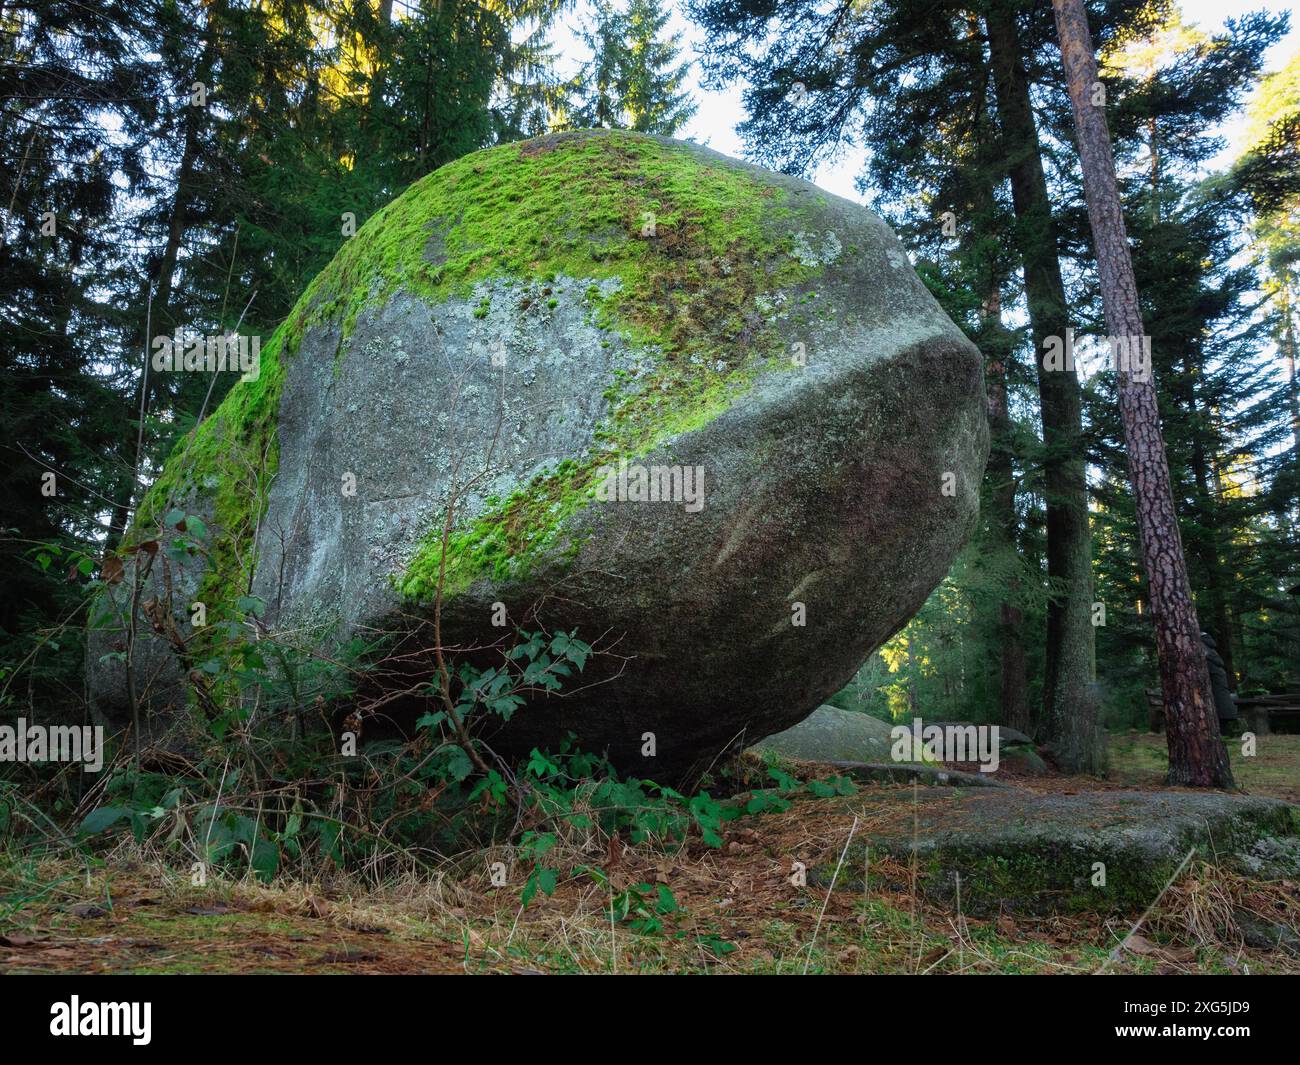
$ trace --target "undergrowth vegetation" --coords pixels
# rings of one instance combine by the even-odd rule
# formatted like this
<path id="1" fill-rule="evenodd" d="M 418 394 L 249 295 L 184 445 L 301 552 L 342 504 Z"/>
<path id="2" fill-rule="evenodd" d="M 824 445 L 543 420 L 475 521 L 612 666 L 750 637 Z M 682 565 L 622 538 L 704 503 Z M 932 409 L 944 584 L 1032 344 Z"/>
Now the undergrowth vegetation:
<path id="1" fill-rule="evenodd" d="M 97 861 L 127 844 L 191 878 L 194 884 L 250 878 L 268 884 L 286 875 L 305 881 L 360 874 L 378 882 L 415 871 L 434 877 L 486 872 L 491 886 L 513 885 L 522 907 L 576 876 L 607 892 L 609 917 L 635 933 L 658 934 L 679 905 L 665 884 L 635 883 L 614 890 L 600 864 L 614 848 L 643 846 L 668 855 L 690 845 L 721 848 L 725 823 L 746 815 L 787 810 L 796 796 L 849 795 L 855 787 L 847 778 L 802 781 L 776 763 L 732 760 L 700 779 L 690 791 L 618 773 L 601 754 L 576 749 L 571 739 L 514 765 L 497 756 L 483 737 L 543 696 L 561 696 L 597 652 L 575 632 L 518 631 L 496 649 L 492 664 L 456 662 L 433 647 L 410 689 L 426 707 L 406 733 L 381 728 L 387 696 L 361 693 L 353 678 L 364 670 L 384 669 L 392 648 L 382 641 L 353 640 L 328 660 L 307 647 L 298 632 L 278 633 L 264 621 L 265 602 L 249 594 L 238 599 L 238 616 L 220 619 L 191 635 L 179 633 L 168 603 L 141 607 L 161 638 L 183 659 L 190 691 L 186 706 L 142 747 L 119 736 L 101 774 L 14 764 L 0 783 L 0 831 L 5 846 L 29 860 Z M 148 553 L 141 563 L 202 552 L 206 531 L 200 519 L 176 510 L 163 518 L 175 534 L 164 547 Z M 704 937 L 711 950 L 728 949 L 719 939 Z"/>

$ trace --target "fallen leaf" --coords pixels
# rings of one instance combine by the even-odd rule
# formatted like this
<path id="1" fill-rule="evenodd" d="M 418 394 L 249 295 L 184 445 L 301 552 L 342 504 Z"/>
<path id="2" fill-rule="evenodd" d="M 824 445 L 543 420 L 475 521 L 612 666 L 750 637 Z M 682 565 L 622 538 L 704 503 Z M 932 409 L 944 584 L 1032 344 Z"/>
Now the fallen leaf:
<path id="1" fill-rule="evenodd" d="M 106 555 L 101 564 L 101 578 L 107 585 L 113 585 L 122 581 L 124 570 L 124 565 L 121 558 L 115 555 Z"/>
<path id="2" fill-rule="evenodd" d="M 1152 942 L 1139 934 L 1134 933 L 1128 936 L 1122 945 L 1126 949 L 1132 953 L 1145 956 L 1155 954 L 1158 949 Z"/>
<path id="3" fill-rule="evenodd" d="M 21 933 L 13 933 L 8 935 L 0 935 L 0 945 L 14 947 L 41 946 L 45 941 L 44 937 L 33 936 Z"/>
<path id="4" fill-rule="evenodd" d="M 326 964 L 349 964 L 361 962 L 378 960 L 378 954 L 348 948 L 341 951 L 332 952 L 321 957 L 320 962 Z"/>

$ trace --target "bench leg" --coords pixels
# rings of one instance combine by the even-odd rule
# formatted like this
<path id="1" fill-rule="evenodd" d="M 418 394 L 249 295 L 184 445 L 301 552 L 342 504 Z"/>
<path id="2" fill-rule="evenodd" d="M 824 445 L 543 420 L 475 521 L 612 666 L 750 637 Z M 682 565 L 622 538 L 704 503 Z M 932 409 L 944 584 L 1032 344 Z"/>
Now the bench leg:
<path id="1" fill-rule="evenodd" d="M 1241 710 L 1242 717 L 1247 728 L 1257 736 L 1271 735 L 1271 725 L 1269 713 L 1267 707 L 1248 707 Z"/>

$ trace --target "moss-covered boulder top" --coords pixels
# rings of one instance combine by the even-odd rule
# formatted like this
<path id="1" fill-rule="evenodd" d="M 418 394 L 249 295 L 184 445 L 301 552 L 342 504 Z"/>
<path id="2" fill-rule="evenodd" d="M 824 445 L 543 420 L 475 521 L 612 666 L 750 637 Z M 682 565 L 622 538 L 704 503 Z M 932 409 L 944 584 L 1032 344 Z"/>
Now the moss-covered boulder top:
<path id="1" fill-rule="evenodd" d="M 236 614 L 249 587 L 267 604 L 267 625 L 317 632 L 322 645 L 362 630 L 411 633 L 441 597 L 445 645 L 470 646 L 496 641 L 502 603 L 511 622 L 618 639 L 618 657 L 593 662 L 619 679 L 513 720 L 498 741 L 507 747 L 556 742 L 567 731 L 652 775 L 790 725 L 810 712 L 918 608 L 972 528 L 987 445 L 978 355 L 924 289 L 890 229 L 863 207 L 691 144 L 633 134 L 592 132 L 552 136 L 478 152 L 427 176 L 370 219 L 343 247 L 264 346 L 258 379 L 241 383 L 170 460 L 136 522 L 142 537 L 175 505 L 206 518 L 209 549 L 183 568 L 173 602 L 204 600 L 211 618 Z M 123 678 L 91 651 L 92 686 L 102 711 L 121 712 Z M 656 762 L 640 766 L 644 732 L 655 732 Z M 159 651 L 158 676 L 181 675 Z M 162 679 L 159 701 L 180 700 Z"/>

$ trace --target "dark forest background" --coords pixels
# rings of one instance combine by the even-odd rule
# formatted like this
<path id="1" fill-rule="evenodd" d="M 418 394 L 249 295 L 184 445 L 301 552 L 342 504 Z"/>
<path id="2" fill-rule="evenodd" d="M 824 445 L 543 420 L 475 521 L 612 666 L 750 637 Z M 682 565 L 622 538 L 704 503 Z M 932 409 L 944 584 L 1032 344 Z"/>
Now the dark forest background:
<path id="1" fill-rule="evenodd" d="M 184 329 L 269 334 L 342 242 L 349 215 L 358 226 L 412 181 L 468 151 L 557 129 L 610 125 L 679 136 L 693 114 L 684 46 L 669 32 L 669 6 L 656 0 L 578 5 L 550 0 L 306 0 L 113 0 L 0 3 L 0 376 L 0 499 L 0 716 L 81 703 L 87 593 L 164 456 L 233 381 L 143 373 L 148 338 Z M 867 149 L 860 192 L 897 230 L 935 296 L 985 353 L 993 443 L 979 532 L 914 622 L 870 659 L 840 702 L 874 712 L 997 721 L 1029 728 L 1068 680 L 1094 684 L 1112 728 L 1146 721 L 1143 690 L 1158 684 L 1112 374 L 1041 376 L 1034 353 L 1054 333 L 1105 334 L 1051 5 L 1019 0 L 807 4 L 798 0 L 692 0 L 687 15 L 699 28 L 695 74 L 717 88 L 741 83 L 748 117 L 740 131 L 755 162 L 802 175 L 845 148 Z M 1213 37 L 1185 24 L 1175 3 L 1109 0 L 1090 4 L 1187 559 L 1202 626 L 1213 634 L 1238 691 L 1280 690 L 1300 676 L 1300 407 L 1295 364 L 1300 245 L 1300 57 L 1268 74 L 1264 55 L 1288 30 L 1286 17 L 1243 13 Z M 1223 146 L 1213 132 L 1244 109 L 1249 144 L 1226 168 L 1209 169 Z M 576 24 L 591 56 L 576 68 L 556 53 L 556 27 Z"/>

